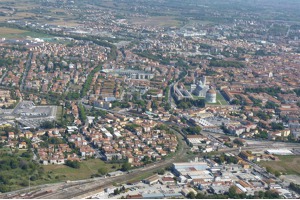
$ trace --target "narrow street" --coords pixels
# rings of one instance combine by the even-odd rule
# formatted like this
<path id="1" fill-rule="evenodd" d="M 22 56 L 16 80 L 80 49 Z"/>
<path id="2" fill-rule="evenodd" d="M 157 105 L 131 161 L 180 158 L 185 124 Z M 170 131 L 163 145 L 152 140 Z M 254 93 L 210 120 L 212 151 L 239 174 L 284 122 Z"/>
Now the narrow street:
<path id="1" fill-rule="evenodd" d="M 25 73 L 23 74 L 21 83 L 20 88 L 21 93 L 24 89 L 25 85 L 25 83 L 26 79 L 31 66 L 31 61 L 33 56 L 33 52 L 30 52 L 28 58 L 28 60 L 26 62 Z"/>

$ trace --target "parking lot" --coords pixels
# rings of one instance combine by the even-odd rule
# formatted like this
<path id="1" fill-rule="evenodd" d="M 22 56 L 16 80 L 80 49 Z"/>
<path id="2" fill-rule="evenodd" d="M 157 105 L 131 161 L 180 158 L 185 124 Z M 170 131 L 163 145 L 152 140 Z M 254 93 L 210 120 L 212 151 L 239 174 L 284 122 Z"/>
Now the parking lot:
<path id="1" fill-rule="evenodd" d="M 12 113 L 16 118 L 17 121 L 26 127 L 35 128 L 39 127 L 43 122 L 48 121 L 52 121 L 56 119 L 57 107 L 58 106 L 36 106 L 33 102 L 29 101 L 23 101 L 18 104 L 15 108 Z"/>

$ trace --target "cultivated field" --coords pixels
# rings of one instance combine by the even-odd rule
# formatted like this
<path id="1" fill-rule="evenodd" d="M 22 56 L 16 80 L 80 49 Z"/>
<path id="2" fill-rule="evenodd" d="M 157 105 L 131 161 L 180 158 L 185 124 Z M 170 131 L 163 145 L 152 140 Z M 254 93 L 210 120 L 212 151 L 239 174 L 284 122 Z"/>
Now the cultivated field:
<path id="1" fill-rule="evenodd" d="M 0 35 L 6 35 L 17 34 L 21 34 L 26 32 L 27 31 L 16 29 L 4 27 L 0 27 Z"/>
<path id="2" fill-rule="evenodd" d="M 151 26 L 171 27 L 175 26 L 179 26 L 180 24 L 180 22 L 172 17 L 170 16 L 158 16 L 156 17 L 151 17 L 143 19 L 139 18 L 133 18 L 130 20 L 129 21 L 134 24 L 140 25 Z"/>

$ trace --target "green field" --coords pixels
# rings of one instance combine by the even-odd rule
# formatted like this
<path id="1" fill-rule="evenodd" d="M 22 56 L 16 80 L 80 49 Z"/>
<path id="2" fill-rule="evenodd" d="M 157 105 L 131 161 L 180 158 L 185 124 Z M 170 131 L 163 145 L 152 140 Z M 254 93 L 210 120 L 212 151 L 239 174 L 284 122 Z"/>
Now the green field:
<path id="1" fill-rule="evenodd" d="M 63 107 L 62 106 L 58 106 L 57 109 L 56 118 L 58 122 L 61 122 L 62 121 L 63 111 Z"/>
<path id="2" fill-rule="evenodd" d="M 147 171 L 143 173 L 142 173 L 134 178 L 133 178 L 129 180 L 126 181 L 128 182 L 134 182 L 141 181 L 157 173 L 153 172 L 154 171 Z"/>
<path id="3" fill-rule="evenodd" d="M 16 154 L 20 156 L 24 153 L 28 151 L 27 149 L 19 149 L 17 153 Z"/>
<path id="4" fill-rule="evenodd" d="M 99 159 L 89 159 L 91 160 L 83 161 L 81 162 L 80 167 L 79 169 L 75 169 L 67 166 L 65 165 L 49 165 L 43 166 L 44 170 L 50 180 L 53 179 L 59 181 L 73 180 L 77 180 L 91 178 L 91 175 L 96 174 L 98 173 L 98 169 L 102 167 L 107 167 L 110 172 L 115 171 L 120 168 L 120 164 L 107 164 Z"/>
<path id="5" fill-rule="evenodd" d="M 296 156 L 292 155 L 294 156 L 277 156 L 279 157 L 279 161 L 263 161 L 258 164 L 264 167 L 270 167 L 274 170 L 278 171 L 285 174 L 289 174 L 300 175 L 300 156 Z"/>
<path id="6" fill-rule="evenodd" d="M 69 167 L 65 165 L 50 165 L 44 166 L 32 161 L 32 154 L 27 151 L 22 149 L 17 152 L 12 154 L 6 149 L 0 149 L 1 160 L 1 165 L 0 176 L 1 180 L 0 185 L 0 192 L 7 192 L 24 188 L 28 187 L 29 185 L 34 186 L 45 184 L 55 183 L 70 180 L 78 180 L 87 179 L 91 178 L 95 176 L 99 176 L 98 170 L 101 168 L 107 168 L 108 172 L 115 171 L 120 168 L 120 164 L 107 164 L 99 159 L 92 159 L 80 162 L 80 168 L 76 169 Z M 21 154 L 26 152 L 27 154 L 23 155 Z"/>
<path id="7" fill-rule="evenodd" d="M 220 102 L 221 105 L 228 105 L 228 103 L 224 98 L 218 91 L 217 93 L 217 102 Z"/>
<path id="8" fill-rule="evenodd" d="M 37 38 L 44 38 L 49 37 L 49 35 L 40 33 L 34 32 L 23 30 L 11 28 L 4 27 L 0 27 L 0 38 L 12 39 L 17 38 L 24 38 L 28 37 Z"/>
<path id="9" fill-rule="evenodd" d="M 0 148 L 0 155 L 3 154 L 7 153 L 11 153 L 11 149 L 8 147 L 3 147 L 5 148 Z"/>

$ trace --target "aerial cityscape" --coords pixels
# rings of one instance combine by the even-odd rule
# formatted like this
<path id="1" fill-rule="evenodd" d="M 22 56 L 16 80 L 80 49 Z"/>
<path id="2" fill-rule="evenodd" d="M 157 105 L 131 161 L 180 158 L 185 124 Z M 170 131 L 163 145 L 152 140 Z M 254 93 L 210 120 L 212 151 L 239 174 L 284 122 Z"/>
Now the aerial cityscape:
<path id="1" fill-rule="evenodd" d="M 0 199 L 236 199 L 300 199 L 300 0 L 294 0 L 68 0 L 0 0 Z"/>

